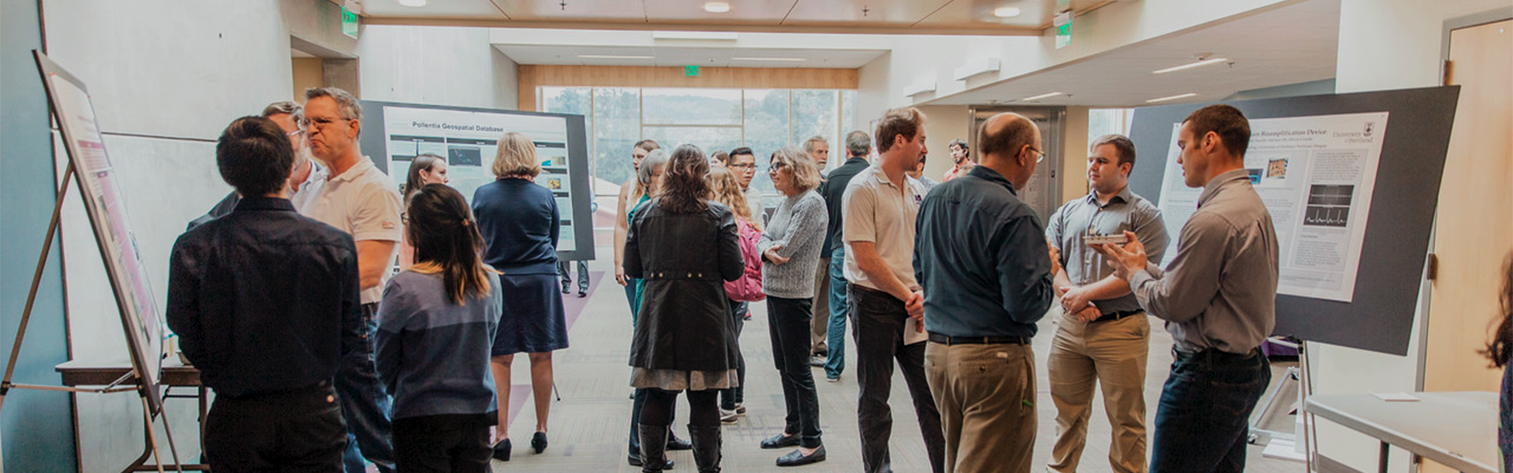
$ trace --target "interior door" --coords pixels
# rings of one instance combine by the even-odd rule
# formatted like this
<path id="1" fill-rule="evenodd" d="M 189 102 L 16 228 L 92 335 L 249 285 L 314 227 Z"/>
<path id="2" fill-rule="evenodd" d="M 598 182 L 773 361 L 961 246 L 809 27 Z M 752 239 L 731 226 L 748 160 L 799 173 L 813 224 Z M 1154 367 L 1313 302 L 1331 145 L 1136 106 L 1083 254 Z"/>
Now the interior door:
<path id="1" fill-rule="evenodd" d="M 1060 199 L 1059 168 L 1063 158 L 1061 146 L 1066 112 L 1063 107 L 993 107 L 993 108 L 972 108 L 972 117 L 971 130 L 978 130 L 983 122 L 997 114 L 1007 112 L 1013 112 L 1024 116 L 1033 122 L 1040 130 L 1042 140 L 1038 147 L 1045 155 L 1044 160 L 1040 162 L 1025 189 L 1018 189 L 1018 196 L 1037 212 L 1042 222 L 1046 221 L 1062 203 Z M 973 132 L 969 137 L 969 142 L 974 158 L 980 162 L 981 156 L 977 152 L 980 148 L 976 142 L 977 138 Z"/>

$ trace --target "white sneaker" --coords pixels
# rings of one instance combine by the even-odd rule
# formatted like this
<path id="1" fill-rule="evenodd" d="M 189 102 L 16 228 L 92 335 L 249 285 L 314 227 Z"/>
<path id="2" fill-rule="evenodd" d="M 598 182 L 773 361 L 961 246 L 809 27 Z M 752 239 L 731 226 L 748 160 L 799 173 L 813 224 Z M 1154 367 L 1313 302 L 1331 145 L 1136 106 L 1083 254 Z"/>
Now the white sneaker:
<path id="1" fill-rule="evenodd" d="M 739 418 L 739 414 L 735 411 L 731 410 L 720 409 L 720 419 L 723 424 L 733 424 L 737 422 Z"/>

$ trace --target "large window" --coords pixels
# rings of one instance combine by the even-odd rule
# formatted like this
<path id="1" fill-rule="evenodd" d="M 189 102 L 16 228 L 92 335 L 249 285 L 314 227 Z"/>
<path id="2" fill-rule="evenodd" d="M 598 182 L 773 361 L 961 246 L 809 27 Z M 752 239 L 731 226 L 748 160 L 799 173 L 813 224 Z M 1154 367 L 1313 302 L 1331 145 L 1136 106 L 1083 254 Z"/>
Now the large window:
<path id="1" fill-rule="evenodd" d="M 653 139 L 669 150 L 683 143 L 695 144 L 709 154 L 717 150 L 727 151 L 743 146 L 752 148 L 757 158 L 758 173 L 752 184 L 767 195 L 776 195 L 766 171 L 770 153 L 784 146 L 800 146 L 811 136 L 822 136 L 829 142 L 831 151 L 830 168 L 836 167 L 845 159 L 841 137 L 855 127 L 856 91 L 850 90 L 731 89 L 691 88 L 643 88 L 539 87 L 538 102 L 544 112 L 581 114 L 585 116 L 590 142 L 596 199 L 601 209 L 612 211 L 619 185 L 632 178 L 631 147 L 641 139 Z"/>

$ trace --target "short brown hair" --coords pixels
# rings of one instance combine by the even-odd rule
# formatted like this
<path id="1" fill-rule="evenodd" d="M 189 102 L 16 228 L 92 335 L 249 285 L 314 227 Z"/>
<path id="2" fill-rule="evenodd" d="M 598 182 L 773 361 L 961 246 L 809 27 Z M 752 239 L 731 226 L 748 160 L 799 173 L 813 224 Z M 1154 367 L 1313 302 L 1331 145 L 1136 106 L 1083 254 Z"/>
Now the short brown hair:
<path id="1" fill-rule="evenodd" d="M 900 135 L 910 140 L 914 139 L 921 131 L 926 116 L 916 108 L 912 107 L 891 109 L 887 111 L 879 122 L 875 133 L 876 145 L 879 153 L 888 151 L 893 145 L 894 137 Z"/>
<path id="2" fill-rule="evenodd" d="M 1018 114 L 1007 112 L 995 115 L 982 123 L 978 131 L 978 143 L 981 156 L 995 155 L 1001 158 L 1012 158 L 1026 145 L 1035 147 L 1035 126 L 1031 121 Z M 994 134 L 989 125 L 993 124 L 998 118 L 1006 115 L 1016 118 L 1001 127 Z"/>
<path id="3" fill-rule="evenodd" d="M 803 150 L 795 147 L 784 147 L 776 151 L 771 155 L 769 165 L 772 170 L 776 171 L 787 167 L 792 177 L 794 185 L 800 193 L 816 188 L 821 182 L 821 178 L 814 162 Z"/>
<path id="4" fill-rule="evenodd" d="M 492 167 L 493 174 L 497 177 L 518 176 L 536 177 L 541 171 L 541 165 L 536 153 L 535 146 L 531 139 L 518 132 L 509 132 L 498 140 L 496 157 Z"/>
<path id="5" fill-rule="evenodd" d="M 1248 149 L 1248 143 L 1251 135 L 1248 121 L 1241 111 L 1233 106 L 1222 104 L 1216 104 L 1203 107 L 1195 111 L 1186 118 L 1182 123 L 1191 123 L 1193 127 L 1193 135 L 1195 139 L 1200 139 L 1208 133 L 1213 131 L 1220 138 L 1226 150 L 1233 156 L 1238 158 L 1243 157 Z"/>
<path id="6" fill-rule="evenodd" d="M 660 149 L 660 145 L 654 140 L 650 139 L 644 139 L 637 142 L 632 148 L 640 148 L 648 152 Z"/>
<path id="7" fill-rule="evenodd" d="M 1134 144 L 1128 137 L 1118 134 L 1108 134 L 1096 138 L 1089 147 L 1090 152 L 1103 145 L 1110 145 L 1115 148 L 1119 165 L 1129 163 L 1132 167 L 1136 159 L 1136 150 Z"/>

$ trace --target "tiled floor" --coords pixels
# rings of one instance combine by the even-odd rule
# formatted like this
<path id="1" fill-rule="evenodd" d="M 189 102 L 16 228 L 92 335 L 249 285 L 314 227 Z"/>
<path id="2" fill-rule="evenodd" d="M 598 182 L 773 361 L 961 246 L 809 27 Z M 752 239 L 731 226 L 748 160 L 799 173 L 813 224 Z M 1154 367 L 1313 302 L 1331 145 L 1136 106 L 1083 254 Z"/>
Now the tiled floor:
<path id="1" fill-rule="evenodd" d="M 550 419 L 550 448 L 539 456 L 527 447 L 535 424 L 534 410 L 526 398 L 509 431 L 516 446 L 512 462 L 493 462 L 495 472 L 602 472 L 639 471 L 625 463 L 630 406 L 629 369 L 626 364 L 629 346 L 630 318 L 624 295 L 612 278 L 607 248 L 599 248 L 603 258 L 590 264 L 591 271 L 601 279 L 570 331 L 571 348 L 557 352 L 554 362 L 556 381 L 562 400 L 553 404 Z M 723 469 L 727 472 L 777 471 L 773 461 L 785 451 L 758 449 L 759 440 L 779 432 L 783 424 L 783 402 L 767 336 L 766 306 L 756 303 L 741 340 L 748 365 L 746 400 L 749 414 L 738 423 L 724 427 Z M 861 470 L 855 411 L 857 390 L 853 373 L 848 370 L 837 384 L 823 382 L 823 370 L 815 369 L 828 461 L 796 469 L 814 472 L 845 472 Z M 930 468 L 902 379 L 894 382 L 892 454 L 894 470 L 901 472 L 927 472 Z M 1046 320 L 1034 339 L 1040 406 L 1034 471 L 1044 471 L 1055 433 L 1054 408 L 1048 394 L 1044 359 L 1054 327 Z M 1099 399 L 1095 399 L 1088 444 L 1084 453 L 1081 471 L 1096 472 L 1110 471 L 1106 457 L 1109 428 Z M 1153 330 L 1146 392 L 1151 416 L 1170 362 L 1170 337 L 1160 329 Z M 1261 457 L 1261 446 L 1251 446 L 1246 471 L 1269 472 L 1302 472 L 1304 464 Z M 688 452 L 670 452 L 678 471 L 695 471 L 692 459 Z M 529 384 L 527 360 L 517 357 L 513 384 Z M 687 407 L 680 398 L 677 433 L 686 438 Z M 1278 381 L 1285 366 L 1273 365 Z"/>

